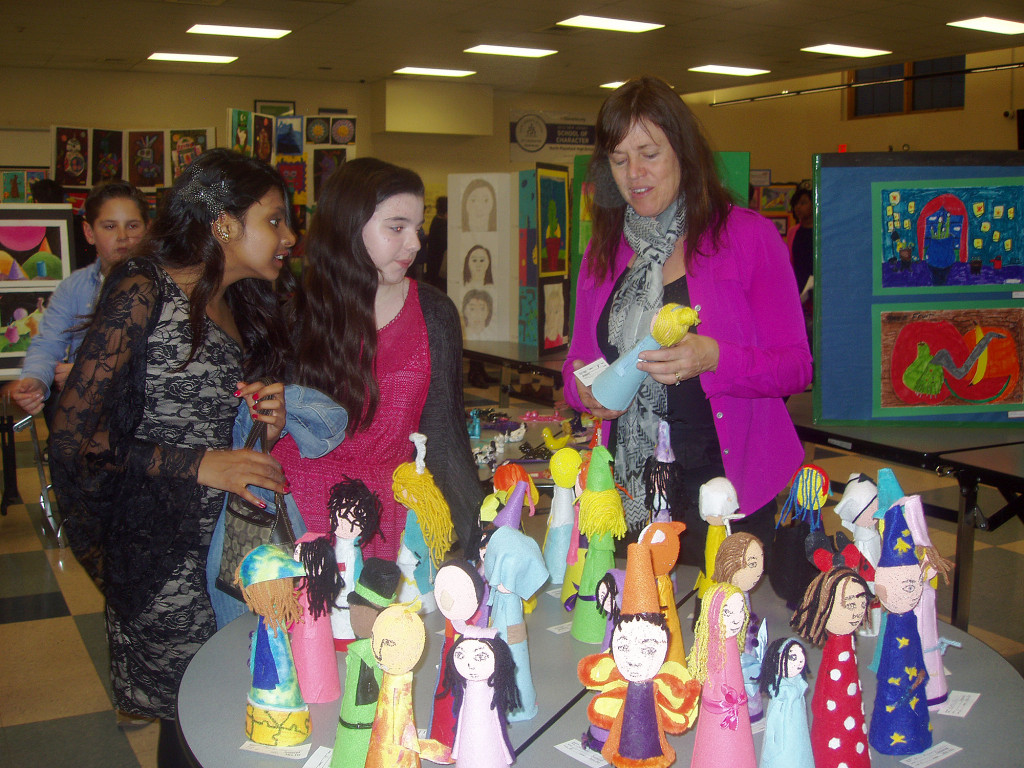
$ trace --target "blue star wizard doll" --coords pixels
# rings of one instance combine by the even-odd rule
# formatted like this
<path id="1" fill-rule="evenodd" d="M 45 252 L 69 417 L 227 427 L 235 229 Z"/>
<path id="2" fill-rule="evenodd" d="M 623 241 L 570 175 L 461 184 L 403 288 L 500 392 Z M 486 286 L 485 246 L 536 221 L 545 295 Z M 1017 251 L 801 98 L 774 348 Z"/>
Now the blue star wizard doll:
<path id="1" fill-rule="evenodd" d="M 927 673 L 914 609 L 923 594 L 922 569 L 915 552 L 914 542 L 901 505 L 896 504 L 886 511 L 881 554 L 875 574 L 875 591 L 884 608 L 889 612 L 882 638 L 877 675 L 877 691 L 869 731 L 869 744 L 880 753 L 890 755 L 913 755 L 924 751 L 933 745 L 926 696 Z"/>

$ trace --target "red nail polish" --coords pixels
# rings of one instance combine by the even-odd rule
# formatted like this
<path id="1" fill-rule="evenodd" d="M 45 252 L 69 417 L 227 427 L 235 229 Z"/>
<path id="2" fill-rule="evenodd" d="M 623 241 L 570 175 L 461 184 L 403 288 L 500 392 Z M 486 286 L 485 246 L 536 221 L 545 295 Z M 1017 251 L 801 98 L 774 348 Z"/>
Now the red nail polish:
<path id="1" fill-rule="evenodd" d="M 233 394 L 233 396 L 238 397 L 242 394 L 241 393 L 240 389 L 236 389 Z"/>
<path id="2" fill-rule="evenodd" d="M 267 508 L 267 504 L 264 502 L 260 501 L 258 504 L 262 509 L 266 509 Z"/>
<path id="3" fill-rule="evenodd" d="M 254 401 L 258 401 L 259 399 L 259 395 L 258 393 L 253 395 L 253 399 Z"/>

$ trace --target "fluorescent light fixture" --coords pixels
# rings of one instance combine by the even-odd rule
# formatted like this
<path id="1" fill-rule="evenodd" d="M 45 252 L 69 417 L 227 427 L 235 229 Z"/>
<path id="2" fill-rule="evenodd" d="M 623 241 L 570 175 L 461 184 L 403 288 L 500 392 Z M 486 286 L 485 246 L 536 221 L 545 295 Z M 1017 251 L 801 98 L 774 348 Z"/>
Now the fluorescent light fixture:
<path id="1" fill-rule="evenodd" d="M 737 76 L 750 76 L 766 74 L 770 72 L 770 70 L 737 67 L 721 65 L 705 65 L 700 67 L 689 68 L 689 71 L 696 72 Z"/>
<path id="2" fill-rule="evenodd" d="M 538 58 L 556 54 L 556 50 L 506 46 L 492 45 L 478 45 L 471 48 L 465 49 L 464 52 L 471 53 L 511 56 L 533 58 Z"/>
<path id="3" fill-rule="evenodd" d="M 476 71 L 421 67 L 404 67 L 394 71 L 394 74 L 451 77 L 464 77 L 476 74 Z"/>
<path id="4" fill-rule="evenodd" d="M 580 15 L 558 22 L 557 25 L 612 31 L 635 33 L 640 33 L 662 28 L 665 25 L 603 17 L 584 15 Z"/>
<path id="5" fill-rule="evenodd" d="M 805 52 L 860 58 L 866 58 L 876 56 L 887 55 L 893 52 L 886 50 L 864 48 L 834 44 L 825 44 L 800 49 Z"/>
<path id="6" fill-rule="evenodd" d="M 618 88 L 623 85 L 626 81 L 612 81 L 614 82 L 609 82 L 601 85 L 600 87 L 613 90 Z"/>
<path id="7" fill-rule="evenodd" d="M 277 39 L 284 37 L 292 30 L 232 26 L 195 24 L 186 33 L 256 38 Z"/>
<path id="8" fill-rule="evenodd" d="M 1024 23 L 987 17 L 979 17 L 975 18 L 952 22 L 947 23 L 948 26 L 958 27 L 994 33 L 1014 35 L 1024 33 Z"/>
<path id="9" fill-rule="evenodd" d="M 147 59 L 158 61 L 170 61 L 196 63 L 209 63 L 224 64 L 236 61 L 238 57 L 234 56 L 225 56 L 194 54 L 157 52 L 150 55 Z"/>

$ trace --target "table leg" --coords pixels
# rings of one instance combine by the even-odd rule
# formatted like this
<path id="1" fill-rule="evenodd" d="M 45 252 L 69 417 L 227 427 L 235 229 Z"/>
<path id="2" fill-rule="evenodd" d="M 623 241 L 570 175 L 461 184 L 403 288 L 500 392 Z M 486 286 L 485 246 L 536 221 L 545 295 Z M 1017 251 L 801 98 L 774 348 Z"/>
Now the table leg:
<path id="1" fill-rule="evenodd" d="M 974 541 L 978 510 L 978 481 L 961 472 L 958 476 L 960 496 L 957 524 L 956 546 L 951 613 L 951 624 L 964 631 L 968 630 L 973 569 Z"/>

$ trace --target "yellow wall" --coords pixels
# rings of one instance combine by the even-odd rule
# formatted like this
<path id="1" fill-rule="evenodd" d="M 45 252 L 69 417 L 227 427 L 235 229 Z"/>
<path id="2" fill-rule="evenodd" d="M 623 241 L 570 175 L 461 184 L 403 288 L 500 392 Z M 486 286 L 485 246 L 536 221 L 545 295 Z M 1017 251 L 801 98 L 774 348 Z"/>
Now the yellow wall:
<path id="1" fill-rule="evenodd" d="M 298 113 L 315 114 L 320 107 L 342 107 L 363 118 L 358 135 L 358 154 L 372 154 L 418 170 L 429 187 L 443 186 L 448 173 L 514 171 L 530 165 L 510 162 L 507 129 L 510 109 L 553 110 L 595 116 L 602 99 L 499 92 L 494 93 L 494 135 L 481 137 L 370 133 L 371 86 L 364 84 L 226 77 L 6 68 L 0 74 L 0 164 L 49 164 L 49 125 L 58 123 L 116 128 L 199 127 L 214 125 L 223 133 L 227 107 L 249 108 L 255 98 L 296 100 Z M 813 153 L 834 151 L 844 142 L 851 152 L 898 150 L 906 143 L 914 151 L 937 150 L 1016 149 L 1016 121 L 1002 116 L 1024 106 L 1024 70 L 967 75 L 965 110 L 845 121 L 843 91 L 714 108 L 711 102 L 838 83 L 839 74 L 689 94 L 685 99 L 705 125 L 716 150 L 751 151 L 751 168 L 770 168 L 776 181 L 810 178 Z M 1024 60 L 1024 47 L 967 56 L 968 68 Z"/>

